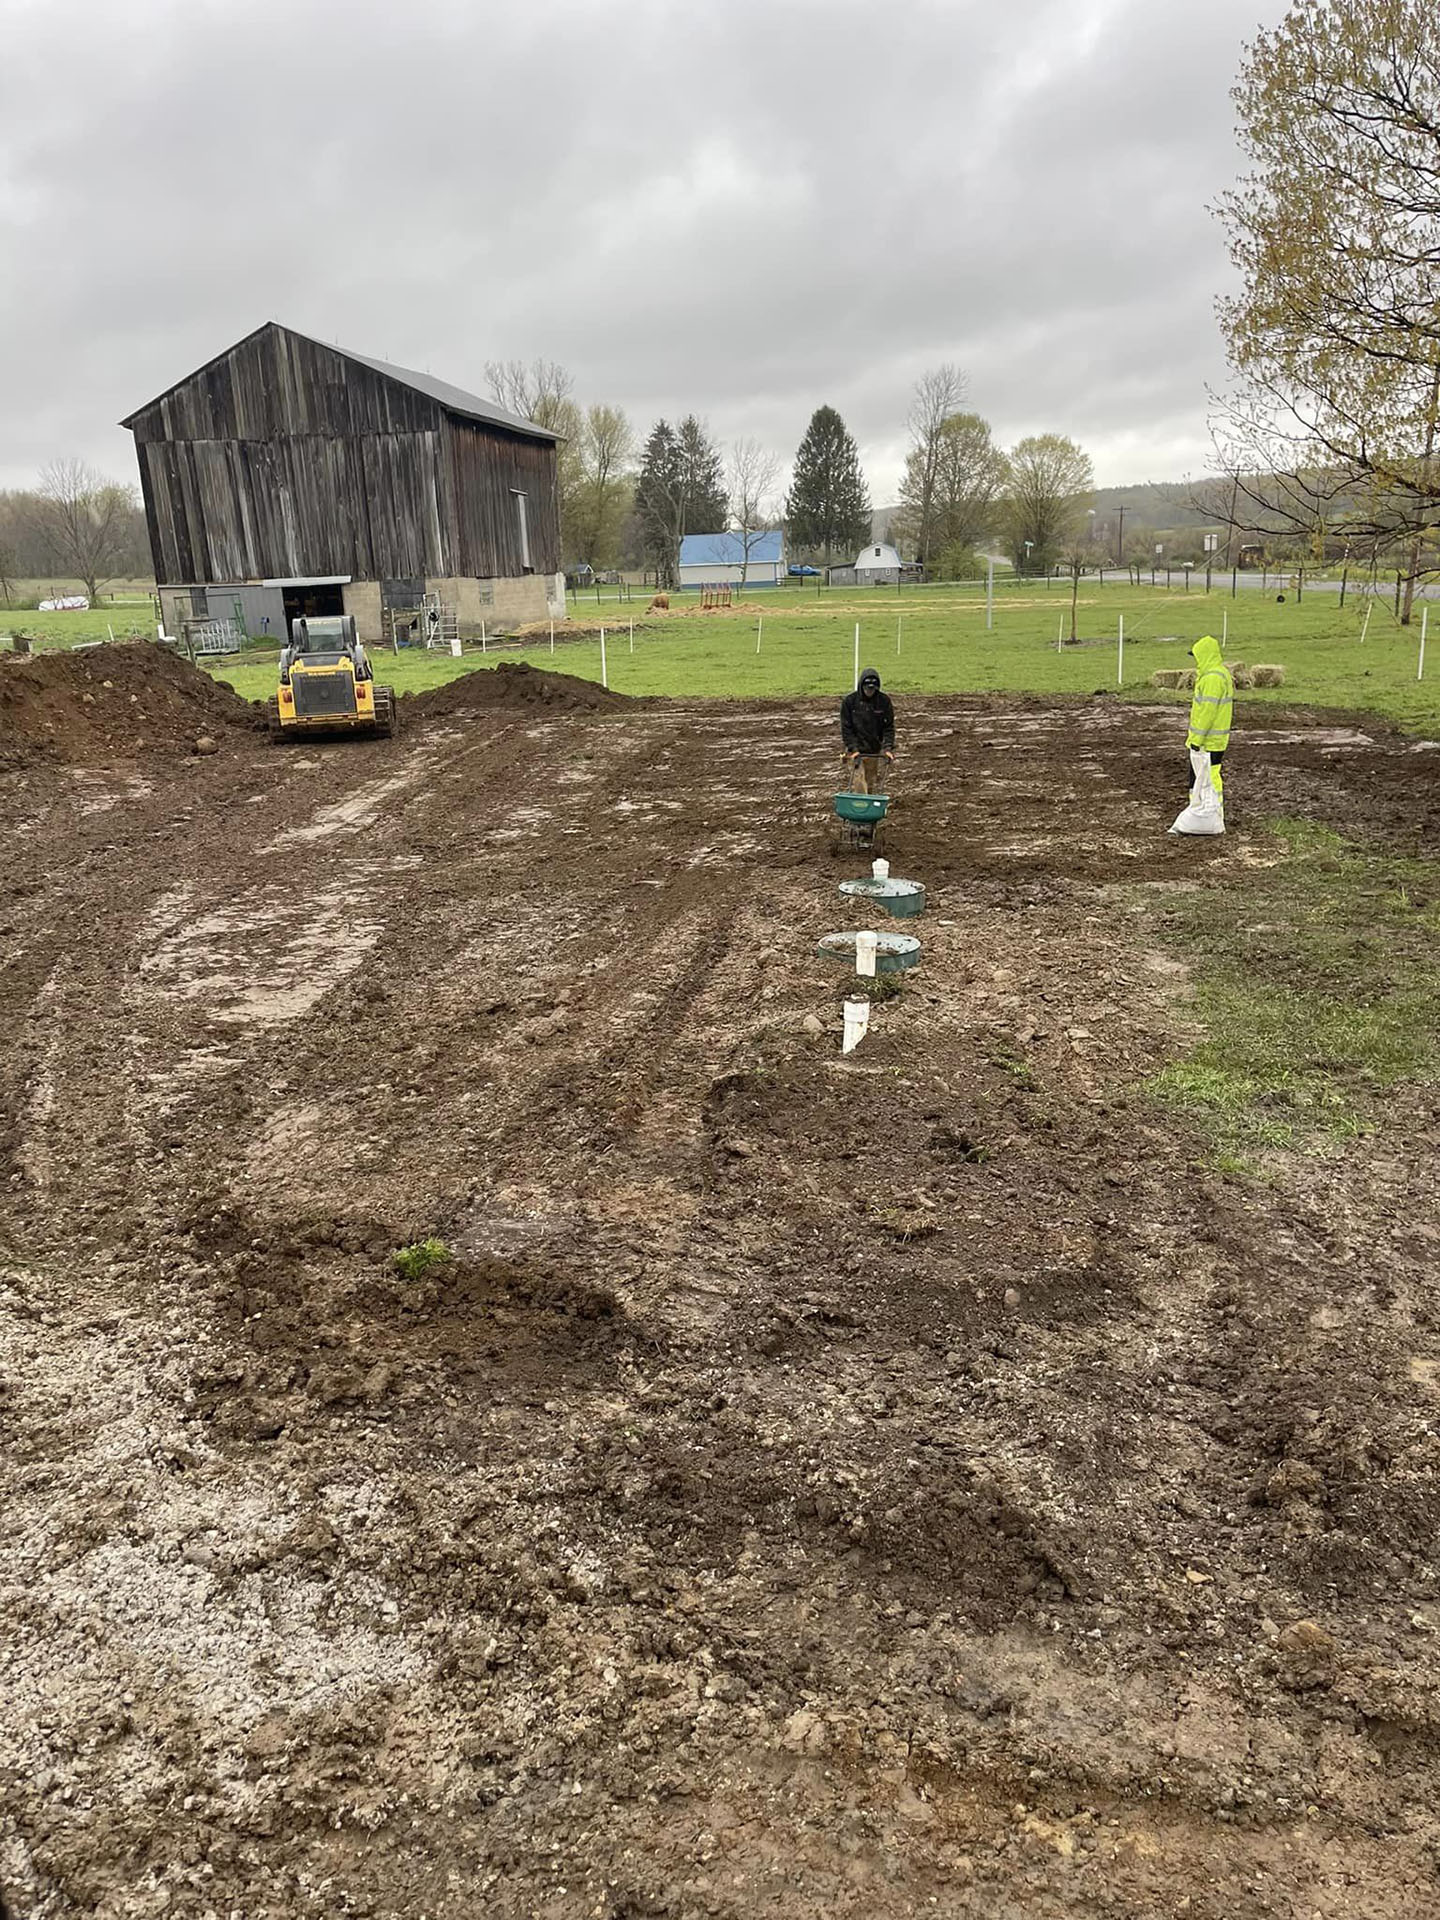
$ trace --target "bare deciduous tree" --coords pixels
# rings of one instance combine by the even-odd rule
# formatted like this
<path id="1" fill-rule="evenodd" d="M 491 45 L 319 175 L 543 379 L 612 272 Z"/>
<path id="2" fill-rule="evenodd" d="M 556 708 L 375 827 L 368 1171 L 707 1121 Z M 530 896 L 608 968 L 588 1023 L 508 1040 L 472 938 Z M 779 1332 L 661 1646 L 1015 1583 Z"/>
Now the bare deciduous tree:
<path id="1" fill-rule="evenodd" d="M 485 372 L 491 395 L 497 404 L 522 418 L 555 432 L 566 432 L 566 423 L 573 427 L 577 415 L 573 398 L 573 379 L 568 370 L 556 362 L 539 358 L 528 363 L 516 359 L 487 362 Z"/>
<path id="2" fill-rule="evenodd" d="M 754 439 L 741 438 L 732 447 L 728 475 L 730 520 L 742 547 L 742 586 L 747 580 L 752 554 L 761 535 L 775 524 L 780 465 L 777 458 Z"/>
<path id="3" fill-rule="evenodd" d="M 930 566 L 934 549 L 945 542 L 937 540 L 937 486 L 941 467 L 946 423 L 959 413 L 967 390 L 966 377 L 958 367 L 948 363 L 925 372 L 916 383 L 907 420 L 911 443 L 901 500 L 906 510 L 905 526 L 921 565 Z"/>
<path id="4" fill-rule="evenodd" d="M 129 545 L 136 502 L 134 488 L 110 482 L 78 459 L 57 460 L 43 470 L 33 508 L 42 542 L 58 572 L 72 575 L 83 583 L 93 605 L 98 602 L 101 586 L 111 577 Z"/>

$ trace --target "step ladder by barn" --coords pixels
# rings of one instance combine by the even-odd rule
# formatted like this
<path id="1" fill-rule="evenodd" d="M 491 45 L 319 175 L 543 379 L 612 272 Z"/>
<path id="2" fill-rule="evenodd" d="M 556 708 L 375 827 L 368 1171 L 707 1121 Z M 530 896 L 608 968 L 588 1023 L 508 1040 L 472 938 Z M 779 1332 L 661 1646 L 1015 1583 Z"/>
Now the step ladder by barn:
<path id="1" fill-rule="evenodd" d="M 435 649 L 450 653 L 458 651 L 458 616 L 455 608 L 444 603 L 438 595 L 426 594 L 422 608 L 422 631 L 427 649 Z"/>

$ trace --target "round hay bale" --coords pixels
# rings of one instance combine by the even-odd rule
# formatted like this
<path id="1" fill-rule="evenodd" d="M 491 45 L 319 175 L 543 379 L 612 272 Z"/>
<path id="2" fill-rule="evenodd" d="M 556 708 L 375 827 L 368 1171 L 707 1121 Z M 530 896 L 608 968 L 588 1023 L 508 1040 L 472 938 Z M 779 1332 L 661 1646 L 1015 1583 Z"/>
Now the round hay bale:
<path id="1" fill-rule="evenodd" d="M 1279 688 L 1285 684 L 1285 669 L 1282 665 L 1257 663 L 1251 670 L 1251 683 L 1256 688 Z"/>

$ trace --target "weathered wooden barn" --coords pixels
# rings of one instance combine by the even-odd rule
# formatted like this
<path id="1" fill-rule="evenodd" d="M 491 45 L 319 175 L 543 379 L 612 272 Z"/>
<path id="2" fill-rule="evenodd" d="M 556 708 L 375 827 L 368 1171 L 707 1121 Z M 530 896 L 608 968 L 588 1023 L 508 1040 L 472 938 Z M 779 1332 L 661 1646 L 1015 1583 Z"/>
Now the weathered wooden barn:
<path id="1" fill-rule="evenodd" d="M 270 321 L 122 422 L 134 434 L 156 575 L 168 626 L 177 631 L 186 618 L 241 618 L 248 632 L 282 632 L 301 613 L 354 613 L 364 639 L 386 637 L 387 611 L 419 609 L 427 597 L 453 611 L 462 625 L 535 619 L 564 610 L 558 509 L 557 435 L 442 381 L 333 347 Z"/>

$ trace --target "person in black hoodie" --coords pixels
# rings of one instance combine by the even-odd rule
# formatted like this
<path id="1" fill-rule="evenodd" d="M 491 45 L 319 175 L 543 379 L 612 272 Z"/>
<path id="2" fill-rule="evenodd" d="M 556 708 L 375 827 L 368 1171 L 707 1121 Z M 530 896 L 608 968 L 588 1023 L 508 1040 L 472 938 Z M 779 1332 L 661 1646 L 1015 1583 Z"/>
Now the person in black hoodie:
<path id="1" fill-rule="evenodd" d="M 862 792 L 875 791 L 881 756 L 889 765 L 895 758 L 895 728 L 893 703 L 881 688 L 880 676 L 873 667 L 866 667 L 861 674 L 857 688 L 843 699 L 840 712 L 844 759 L 849 767 L 860 769 Z"/>

